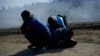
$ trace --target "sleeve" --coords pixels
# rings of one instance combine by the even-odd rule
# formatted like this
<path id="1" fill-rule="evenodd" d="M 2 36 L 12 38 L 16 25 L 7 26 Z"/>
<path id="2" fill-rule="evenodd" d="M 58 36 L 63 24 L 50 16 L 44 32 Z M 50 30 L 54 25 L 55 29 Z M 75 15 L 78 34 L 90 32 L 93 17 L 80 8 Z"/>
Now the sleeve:
<path id="1" fill-rule="evenodd" d="M 66 28 L 66 26 L 65 25 L 62 17 L 57 17 L 57 21 L 60 27 L 62 27 Z"/>

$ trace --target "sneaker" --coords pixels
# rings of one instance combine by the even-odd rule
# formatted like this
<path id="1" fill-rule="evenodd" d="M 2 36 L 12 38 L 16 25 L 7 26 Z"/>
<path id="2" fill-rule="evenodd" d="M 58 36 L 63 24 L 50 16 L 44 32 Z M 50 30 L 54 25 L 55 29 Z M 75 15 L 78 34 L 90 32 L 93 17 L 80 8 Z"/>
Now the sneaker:
<path id="1" fill-rule="evenodd" d="M 64 46 L 66 41 L 64 40 L 60 40 L 58 43 L 59 48 L 60 47 L 63 47 Z"/>
<path id="2" fill-rule="evenodd" d="M 68 48 L 73 47 L 77 44 L 77 42 L 73 40 L 69 40 L 71 41 L 67 42 L 67 46 Z"/>
<path id="3" fill-rule="evenodd" d="M 69 48 L 74 47 L 77 43 L 77 42 L 73 40 L 67 41 L 65 40 L 61 40 L 58 42 L 58 46 L 61 48 Z"/>
<path id="4" fill-rule="evenodd" d="M 32 45 L 32 44 L 28 46 L 28 49 L 33 49 L 31 48 L 35 45 Z"/>

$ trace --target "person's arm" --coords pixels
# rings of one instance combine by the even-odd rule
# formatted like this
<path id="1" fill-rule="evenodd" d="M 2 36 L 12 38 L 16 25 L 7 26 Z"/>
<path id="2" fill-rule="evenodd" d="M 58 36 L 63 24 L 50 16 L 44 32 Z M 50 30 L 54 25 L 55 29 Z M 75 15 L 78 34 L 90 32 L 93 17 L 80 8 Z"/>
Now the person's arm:
<path id="1" fill-rule="evenodd" d="M 20 27 L 22 28 L 20 28 L 23 34 L 27 32 L 31 27 L 25 24 L 25 23 Z"/>
<path id="2" fill-rule="evenodd" d="M 22 33 L 26 33 L 30 28 L 31 27 L 27 26 L 22 30 Z"/>
<path id="3" fill-rule="evenodd" d="M 67 16 L 64 15 L 63 18 L 64 23 L 66 27 L 68 27 L 67 20 Z"/>

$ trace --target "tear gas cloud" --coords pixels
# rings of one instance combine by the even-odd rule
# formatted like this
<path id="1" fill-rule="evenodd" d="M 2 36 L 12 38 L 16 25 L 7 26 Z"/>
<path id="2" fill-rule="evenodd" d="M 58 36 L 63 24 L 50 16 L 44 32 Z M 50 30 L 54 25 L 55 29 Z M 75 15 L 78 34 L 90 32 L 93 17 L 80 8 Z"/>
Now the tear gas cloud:
<path id="1" fill-rule="evenodd" d="M 67 19 L 68 23 L 77 22 L 81 22 L 96 21 L 100 21 L 100 0 L 52 0 L 52 2 L 46 3 L 39 3 L 33 4 L 29 6 L 28 5 L 23 7 L 9 8 L 6 10 L 3 8 L 2 9 L 0 12 L 0 28 L 6 28 L 19 27 L 21 26 L 23 22 L 20 15 L 22 11 L 26 9 L 30 11 L 32 13 L 37 17 L 38 17 L 44 21 L 46 25 L 47 19 L 48 17 L 52 15 L 59 15 L 57 14 L 66 15 L 67 17 Z"/>

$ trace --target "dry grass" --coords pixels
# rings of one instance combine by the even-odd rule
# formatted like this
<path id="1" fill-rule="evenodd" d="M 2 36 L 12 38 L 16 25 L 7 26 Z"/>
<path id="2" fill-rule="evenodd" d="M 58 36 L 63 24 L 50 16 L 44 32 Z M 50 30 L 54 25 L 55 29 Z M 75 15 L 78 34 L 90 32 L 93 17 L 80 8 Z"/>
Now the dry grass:
<path id="1" fill-rule="evenodd" d="M 35 55 L 33 50 L 28 50 L 27 47 L 30 43 L 26 40 L 22 34 L 17 34 L 13 35 L 15 34 L 4 36 L 0 36 L 0 56 L 7 56 L 11 55 L 16 56 L 100 56 L 100 30 L 95 30 L 87 29 L 83 30 L 85 29 L 81 30 L 83 29 L 76 29 L 78 30 L 74 30 L 75 36 L 72 38 L 75 39 L 78 43 L 74 48 L 62 49 L 48 50 L 46 50 L 40 54 Z"/>

